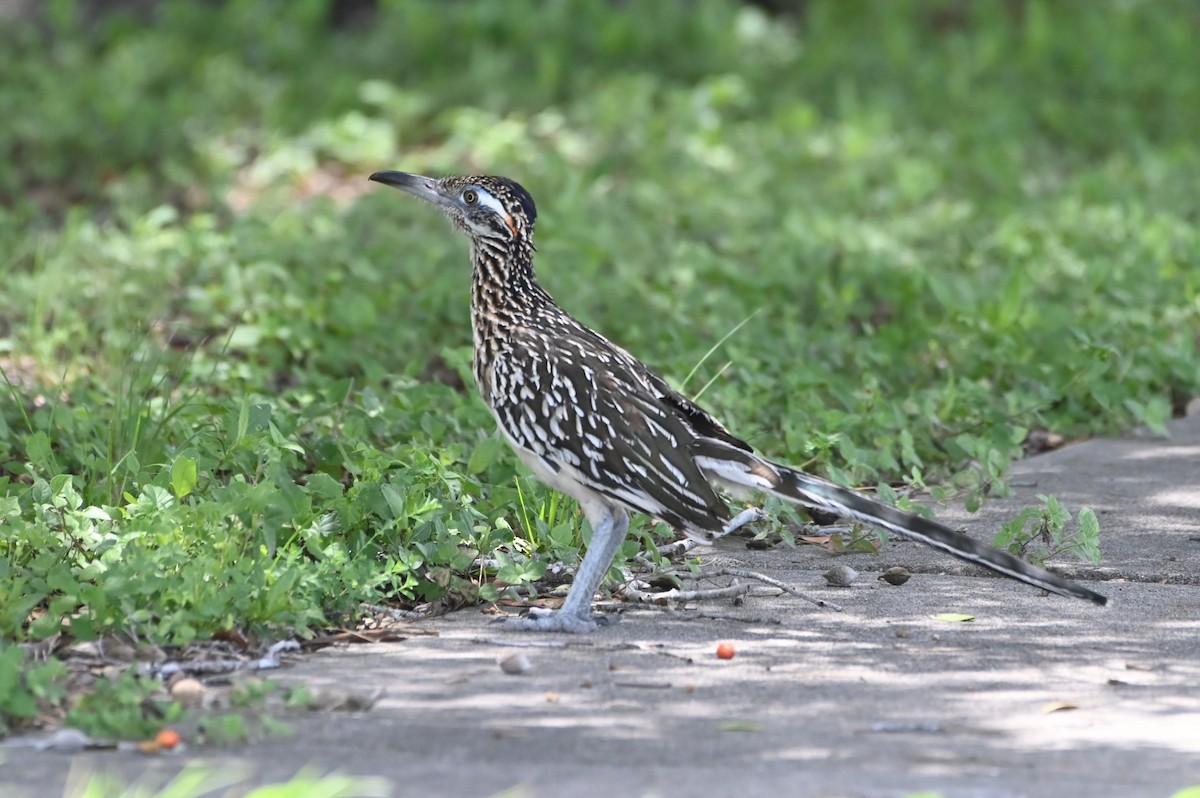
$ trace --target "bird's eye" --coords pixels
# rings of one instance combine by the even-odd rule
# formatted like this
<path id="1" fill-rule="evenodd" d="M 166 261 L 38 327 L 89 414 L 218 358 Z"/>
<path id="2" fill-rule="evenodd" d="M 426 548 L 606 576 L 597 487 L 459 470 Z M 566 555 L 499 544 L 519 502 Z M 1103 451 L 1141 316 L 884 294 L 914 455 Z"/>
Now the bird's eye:
<path id="1" fill-rule="evenodd" d="M 470 189 L 468 189 L 463 192 L 462 197 L 463 201 L 468 205 L 474 206 L 478 203 L 479 197 L 477 191 Z"/>

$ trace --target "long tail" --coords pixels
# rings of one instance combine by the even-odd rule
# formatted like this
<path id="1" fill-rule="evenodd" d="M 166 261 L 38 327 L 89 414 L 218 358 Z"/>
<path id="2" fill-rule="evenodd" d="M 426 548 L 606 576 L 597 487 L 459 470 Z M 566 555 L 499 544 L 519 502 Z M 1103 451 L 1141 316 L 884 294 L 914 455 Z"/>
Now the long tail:
<path id="1" fill-rule="evenodd" d="M 876 502 L 856 492 L 798 470 L 763 459 L 752 453 L 732 448 L 718 441 L 705 439 L 696 442 L 692 449 L 696 462 L 710 477 L 735 487 L 762 490 L 792 502 L 814 506 L 875 526 L 883 528 L 1017 580 L 1057 594 L 1088 600 L 1100 606 L 1107 604 L 1106 597 L 1026 562 L 1013 555 L 985 545 L 940 523 Z"/>

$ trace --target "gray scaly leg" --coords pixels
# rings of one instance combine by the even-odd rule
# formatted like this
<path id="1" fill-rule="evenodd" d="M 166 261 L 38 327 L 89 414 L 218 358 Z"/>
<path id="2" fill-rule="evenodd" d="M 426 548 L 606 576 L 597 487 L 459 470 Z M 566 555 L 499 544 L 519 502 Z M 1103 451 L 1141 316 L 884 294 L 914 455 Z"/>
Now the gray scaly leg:
<path id="1" fill-rule="evenodd" d="M 574 582 L 562 607 L 554 611 L 532 609 L 528 617 L 507 619 L 504 624 L 509 628 L 533 631 L 552 631 L 576 633 L 587 632 L 620 619 L 615 616 L 596 617 L 591 614 L 591 605 L 596 592 L 607 574 L 617 551 L 625 539 L 629 523 L 628 514 L 622 509 L 610 510 L 598 504 L 588 515 L 593 531 L 588 550 L 576 574 Z"/>

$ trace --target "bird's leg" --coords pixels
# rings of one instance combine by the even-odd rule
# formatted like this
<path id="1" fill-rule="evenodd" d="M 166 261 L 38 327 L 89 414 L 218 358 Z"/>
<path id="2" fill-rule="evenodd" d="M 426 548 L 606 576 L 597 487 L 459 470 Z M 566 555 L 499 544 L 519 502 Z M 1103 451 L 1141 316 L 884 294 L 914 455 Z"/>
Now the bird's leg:
<path id="1" fill-rule="evenodd" d="M 593 531 L 587 552 L 576 574 L 573 584 L 563 605 L 555 611 L 531 610 L 527 617 L 507 619 L 505 625 L 510 628 L 534 631 L 552 631 L 578 633 L 591 631 L 602 625 L 620 620 L 615 616 L 594 617 L 591 613 L 591 605 L 596 592 L 609 570 L 617 551 L 625 539 L 629 524 L 628 514 L 622 509 L 611 510 L 604 507 L 588 515 Z"/>

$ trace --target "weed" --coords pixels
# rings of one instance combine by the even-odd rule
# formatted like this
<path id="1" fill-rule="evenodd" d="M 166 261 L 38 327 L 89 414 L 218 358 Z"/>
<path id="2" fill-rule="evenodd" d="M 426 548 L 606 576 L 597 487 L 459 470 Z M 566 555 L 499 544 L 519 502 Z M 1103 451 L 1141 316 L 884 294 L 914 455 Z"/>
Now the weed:
<path id="1" fill-rule="evenodd" d="M 1095 513 L 1089 508 L 1082 508 L 1078 514 L 1078 528 L 1068 532 L 1067 525 L 1073 517 L 1054 495 L 1037 494 L 1042 506 L 1025 508 L 1003 526 L 993 541 L 993 545 L 1041 565 L 1048 559 L 1062 553 L 1070 553 L 1091 564 L 1098 565 L 1101 559 L 1099 543 L 1099 524 Z"/>
<path id="2" fill-rule="evenodd" d="M 122 738 L 143 739 L 151 738 L 161 728 L 180 719 L 184 710 L 179 703 L 168 699 L 161 685 L 155 681 L 140 678 L 131 670 L 126 669 L 113 679 L 100 677 L 89 692 L 83 695 L 67 714 L 66 725 L 79 729 L 94 738 L 114 740 Z"/>
<path id="3" fill-rule="evenodd" d="M 28 663 L 26 651 L 20 647 L 0 642 L 0 736 L 30 726 L 42 716 L 52 715 L 63 706 L 66 696 L 66 667 L 55 658 L 39 663 Z"/>

